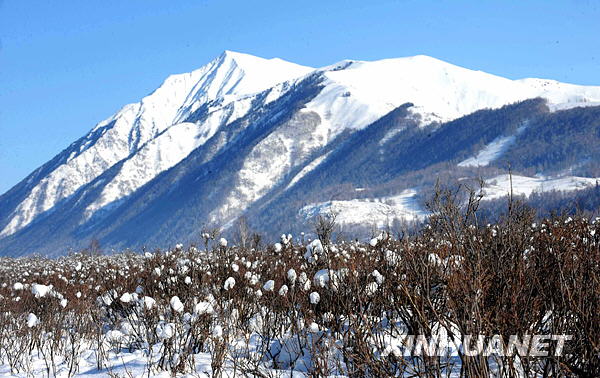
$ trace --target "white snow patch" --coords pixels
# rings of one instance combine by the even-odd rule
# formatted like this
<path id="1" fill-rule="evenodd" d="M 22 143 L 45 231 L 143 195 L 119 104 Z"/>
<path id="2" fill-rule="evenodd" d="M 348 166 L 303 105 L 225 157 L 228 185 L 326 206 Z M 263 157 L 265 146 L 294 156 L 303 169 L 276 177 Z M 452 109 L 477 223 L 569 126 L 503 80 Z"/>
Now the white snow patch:
<path id="1" fill-rule="evenodd" d="M 383 146 L 384 145 L 390 140 L 397 135 L 406 128 L 403 127 L 399 127 L 394 129 L 389 130 L 379 142 L 379 146 Z"/>
<path id="2" fill-rule="evenodd" d="M 37 326 L 39 324 L 39 320 L 37 316 L 35 314 L 31 313 L 30 313 L 27 318 L 27 326 L 30 328 Z"/>
<path id="3" fill-rule="evenodd" d="M 567 191 L 572 191 L 584 189 L 594 185 L 600 180 L 600 178 L 591 178 L 572 176 L 568 176 L 555 178 L 545 177 L 531 177 L 512 175 L 512 189 L 514 195 L 524 195 L 528 196 L 535 192 L 546 192 L 554 190 Z M 494 199 L 509 195 L 511 186 L 510 177 L 507 173 L 486 180 L 486 185 L 483 191 L 484 195 L 483 199 L 486 200 Z"/>
<path id="4" fill-rule="evenodd" d="M 31 289 L 32 294 L 37 298 L 41 298 L 46 296 L 47 295 L 52 293 L 52 289 L 53 289 L 51 285 L 50 286 L 39 284 L 32 284 Z"/>
<path id="5" fill-rule="evenodd" d="M 600 101 L 591 102 L 589 101 L 583 101 L 579 102 L 571 102 L 555 104 L 550 104 L 549 107 L 550 111 L 554 112 L 559 111 L 582 107 L 591 107 L 600 106 Z"/>
<path id="6" fill-rule="evenodd" d="M 302 208 L 299 213 L 306 219 L 312 218 L 318 215 L 322 215 L 334 213 L 337 214 L 336 222 L 343 225 L 355 225 L 360 224 L 375 225 L 379 228 L 385 227 L 391 224 L 394 219 L 407 220 L 411 221 L 424 219 L 429 214 L 420 208 L 416 201 L 415 197 L 417 193 L 415 189 L 408 189 L 396 196 L 373 199 L 360 199 L 332 201 L 309 205 Z"/>
<path id="7" fill-rule="evenodd" d="M 286 188 L 286 190 L 292 187 L 299 181 L 308 173 L 313 170 L 317 167 L 329 156 L 332 151 L 330 151 L 316 158 L 308 164 L 299 172 L 294 176 Z"/>
<path id="8" fill-rule="evenodd" d="M 461 167 L 469 167 L 486 166 L 497 159 L 515 142 L 516 138 L 526 127 L 526 124 L 517 129 L 516 135 L 506 136 L 497 138 L 487 145 L 475 156 L 464 160 L 457 165 Z"/>

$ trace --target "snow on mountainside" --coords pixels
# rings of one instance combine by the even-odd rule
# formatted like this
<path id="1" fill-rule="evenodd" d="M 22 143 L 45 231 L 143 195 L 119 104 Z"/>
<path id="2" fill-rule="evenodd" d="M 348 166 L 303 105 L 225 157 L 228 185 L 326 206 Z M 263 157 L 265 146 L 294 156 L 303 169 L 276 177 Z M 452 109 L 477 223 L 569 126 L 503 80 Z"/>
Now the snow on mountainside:
<path id="1" fill-rule="evenodd" d="M 387 59 L 373 62 L 357 61 L 344 61 L 315 71 L 323 77 L 323 90 L 301 110 L 307 124 L 311 124 L 315 114 L 319 119 L 310 134 L 297 135 L 292 140 L 285 136 L 288 132 L 279 130 L 260 143 L 246 161 L 238 174 L 237 187 L 231 191 L 225 204 L 210 214 L 210 220 L 228 222 L 240 214 L 253 202 L 261 198 L 296 166 L 305 163 L 305 158 L 331 141 L 344 130 L 363 128 L 399 106 L 408 102 L 416 104 L 410 111 L 419 115 L 423 125 L 434 121 L 446 122 L 484 108 L 498 108 L 507 104 L 544 95 L 551 102 L 570 102 L 593 101 L 600 98 L 600 87 L 580 87 L 567 84 L 559 85 L 542 85 L 545 81 L 537 79 L 515 81 L 481 72 L 466 69 L 426 56 L 417 56 L 407 58 Z M 317 138 L 311 141 L 301 140 L 303 138 Z M 297 148 L 303 151 L 295 154 Z"/>
<path id="2" fill-rule="evenodd" d="M 412 221 L 417 220 L 422 220 L 430 214 L 416 201 L 417 190 L 412 189 L 404 191 L 398 195 L 390 197 L 365 199 L 339 200 L 307 205 L 299 210 L 299 215 L 308 220 L 320 215 L 336 214 L 336 222 L 342 226 L 355 225 L 371 225 L 381 228 L 390 227 L 395 219 Z M 535 192 L 540 193 L 556 190 L 568 192 L 585 189 L 596 185 L 600 178 L 593 178 L 569 176 L 552 178 L 546 177 L 528 177 L 517 175 L 512 175 L 512 191 L 515 196 L 523 195 L 528 196 Z M 510 176 L 506 174 L 485 180 L 485 186 L 483 190 L 483 200 L 491 200 L 501 198 L 510 194 L 511 188 Z"/>
<path id="3" fill-rule="evenodd" d="M 299 214 L 306 219 L 311 219 L 318 215 L 336 214 L 336 222 L 341 225 L 371 225 L 381 228 L 392 226 L 392 222 L 397 219 L 413 221 L 414 220 L 422 220 L 428 215 L 427 211 L 421 209 L 415 198 L 417 191 L 413 189 L 409 189 L 404 191 L 398 195 L 390 197 L 370 199 L 371 200 L 359 199 L 340 201 L 340 200 L 308 205 L 299 210 Z"/>
<path id="4" fill-rule="evenodd" d="M 501 136 L 497 138 L 489 144 L 484 147 L 476 156 L 466 159 L 458 164 L 459 167 L 469 167 L 486 166 L 501 156 L 503 152 L 515 142 L 516 136 L 526 129 L 526 125 L 525 125 L 517 129 L 516 135 L 505 136 Z"/>
<path id="5" fill-rule="evenodd" d="M 209 220 L 216 223 L 227 222 L 238 216 L 253 202 L 261 198 L 286 175 L 294 168 L 306 160 L 312 152 L 324 146 L 328 139 L 319 129 L 319 116 L 311 112 L 300 112 L 267 136 L 254 147 L 238 172 L 236 184 L 227 197 L 224 204 L 209 214 Z"/>
<path id="6" fill-rule="evenodd" d="M 500 137 L 496 139 L 489 144 L 484 147 L 476 156 L 466 159 L 458 164 L 459 167 L 468 167 L 487 166 L 491 162 L 497 159 L 515 140 L 515 136 L 508 136 L 506 137 Z"/>
<path id="7" fill-rule="evenodd" d="M 21 184 L 19 196 L 0 197 L 0 209 L 10 209 L 0 215 L 0 238 L 13 234 L 110 169 L 116 170 L 102 184 L 100 195 L 85 206 L 84 219 L 88 219 L 102 209 L 109 209 L 167 170 L 175 166 L 233 122 L 247 116 L 258 99 L 265 105 L 277 100 L 309 78 L 317 77 L 321 89 L 306 105 L 254 144 L 237 171 L 233 171 L 235 186 L 225 191 L 225 199 L 207 216 L 213 223 L 228 222 L 238 216 L 253 203 L 262 198 L 294 170 L 304 167 L 289 188 L 320 164 L 313 155 L 344 131 L 362 129 L 399 106 L 409 102 L 415 105 L 409 110 L 419 117 L 422 125 L 434 122 L 446 122 L 485 108 L 497 108 L 510 103 L 541 96 L 547 99 L 552 110 L 600 102 L 600 87 L 585 87 L 538 79 L 512 80 L 460 67 L 426 56 L 367 61 L 344 61 L 318 70 L 277 59 L 264 59 L 245 54 L 226 51 L 212 62 L 192 72 L 168 77 L 160 87 L 138 103 L 127 105 L 111 117 L 100 123 L 86 136 L 63 152 L 65 156 L 40 177 L 33 175 Z M 481 153 L 484 160 L 496 157 L 510 140 L 498 140 Z M 15 203 L 3 203 L 4 198 L 18 198 Z"/>
<path id="8" fill-rule="evenodd" d="M 512 189 L 513 195 L 524 195 L 528 196 L 535 192 L 541 193 L 555 190 L 560 191 L 570 191 L 581 190 L 596 185 L 600 178 L 594 178 L 570 176 L 558 177 L 527 177 L 513 174 L 511 183 L 511 177 L 507 174 L 487 179 L 484 191 L 484 195 L 483 199 L 488 200 L 499 198 L 510 194 L 512 183 Z"/>
<path id="9" fill-rule="evenodd" d="M 504 105 L 536 97 L 544 97 L 552 104 L 600 102 L 600 87 L 585 87 L 538 79 L 511 80 L 479 71 L 475 71 L 456 66 L 427 56 L 420 55 L 406 58 L 387 59 L 373 62 L 355 61 L 348 61 L 326 68 L 323 73 L 326 78 L 325 89 L 306 107 L 324 116 L 325 121 L 330 124 L 331 133 L 335 135 L 348 127 L 360 128 L 371 123 L 393 109 L 409 101 L 414 104 L 412 111 L 421 115 L 424 123 L 449 121 L 484 108 L 498 108 Z"/>

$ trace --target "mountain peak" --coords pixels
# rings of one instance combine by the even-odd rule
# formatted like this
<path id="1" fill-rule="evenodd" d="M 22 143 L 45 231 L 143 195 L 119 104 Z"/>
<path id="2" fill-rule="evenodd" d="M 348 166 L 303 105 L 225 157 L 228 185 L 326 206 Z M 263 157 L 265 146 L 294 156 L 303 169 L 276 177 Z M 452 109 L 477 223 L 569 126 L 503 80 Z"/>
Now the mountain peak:
<path id="1" fill-rule="evenodd" d="M 242 69 L 247 68 L 251 69 L 258 65 L 262 65 L 264 64 L 274 66 L 286 66 L 286 68 L 294 69 L 294 68 L 306 71 L 314 69 L 314 68 L 296 64 L 277 57 L 271 58 L 265 58 L 246 53 L 229 50 L 224 50 L 216 60 L 220 62 L 235 62 L 236 65 Z"/>
<path id="2" fill-rule="evenodd" d="M 208 65 L 208 74 L 203 80 L 204 92 L 215 98 L 226 95 L 245 95 L 260 92 L 282 82 L 298 78 L 314 70 L 313 68 L 300 65 L 277 58 L 267 59 L 244 53 L 225 50 L 221 55 Z"/>
<path id="3" fill-rule="evenodd" d="M 266 59 L 261 57 L 260 57 L 250 54 L 237 51 L 228 50 L 226 49 L 219 55 L 222 57 L 227 57 L 233 59 L 239 58 L 242 59 L 246 58 L 257 59 Z"/>
<path id="4" fill-rule="evenodd" d="M 249 54 L 228 50 L 224 50 L 219 56 L 216 60 L 221 61 L 233 61 L 242 64 L 246 62 L 254 61 L 255 62 L 268 60 L 263 58 Z"/>

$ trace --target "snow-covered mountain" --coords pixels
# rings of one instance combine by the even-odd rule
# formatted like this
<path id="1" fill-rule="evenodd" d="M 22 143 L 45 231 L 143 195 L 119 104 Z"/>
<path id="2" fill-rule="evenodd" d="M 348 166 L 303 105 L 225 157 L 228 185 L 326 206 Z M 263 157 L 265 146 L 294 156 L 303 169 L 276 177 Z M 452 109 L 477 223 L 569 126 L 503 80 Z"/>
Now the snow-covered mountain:
<path id="1" fill-rule="evenodd" d="M 482 109 L 495 109 L 524 100 L 543 98 L 547 102 L 533 114 L 524 114 L 519 123 L 499 134 L 489 130 L 473 143 L 461 147 L 473 153 L 456 162 L 460 169 L 478 169 L 521 147 L 532 119 L 577 107 L 600 105 L 600 87 L 579 86 L 539 79 L 512 80 L 463 68 L 426 56 L 391 59 L 369 62 L 348 60 L 326 67 L 315 69 L 276 59 L 264 59 L 245 54 L 227 51 L 208 64 L 190 73 L 169 76 L 158 89 L 137 103 L 127 105 L 0 197 L 0 252 L 4 254 L 47 252 L 49 247 L 64 253 L 68 247 L 79 248 L 95 237 L 114 247 L 135 247 L 148 243 L 161 246 L 176 239 L 190 240 L 199 225 L 230 226 L 242 215 L 265 213 L 280 198 L 294 196 L 298 211 L 306 206 L 315 209 L 332 198 L 310 198 L 297 193 L 315 172 L 326 171 L 342 150 L 352 143 L 365 144 L 365 130 L 377 134 L 369 157 L 396 167 L 400 163 L 390 159 L 407 136 L 425 129 L 429 134 L 452 129 L 453 123 Z M 159 231 L 169 235 L 147 237 L 144 233 Z M 404 187 L 384 198 L 398 198 Z M 330 184 L 360 184 L 341 179 Z M 133 229 L 143 223 L 145 227 L 138 236 Z"/>

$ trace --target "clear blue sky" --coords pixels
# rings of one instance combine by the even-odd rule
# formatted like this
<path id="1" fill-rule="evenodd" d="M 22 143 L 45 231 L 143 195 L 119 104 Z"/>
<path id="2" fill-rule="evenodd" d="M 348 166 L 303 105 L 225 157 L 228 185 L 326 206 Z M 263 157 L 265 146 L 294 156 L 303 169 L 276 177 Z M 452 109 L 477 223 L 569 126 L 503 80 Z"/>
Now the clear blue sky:
<path id="1" fill-rule="evenodd" d="M 206 63 L 226 49 L 267 57 L 278 57 L 305 65 L 322 66 L 347 58 L 367 60 L 425 54 L 463 66 L 512 78 L 541 77 L 582 84 L 600 85 L 600 2 L 580 0 L 562 1 L 350 1 L 319 0 L 233 1 L 72 0 L 0 0 L 0 193 L 4 192 L 124 104 L 136 101 L 156 88 L 168 74 L 190 71 Z"/>

